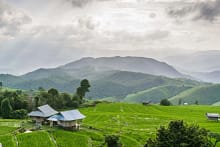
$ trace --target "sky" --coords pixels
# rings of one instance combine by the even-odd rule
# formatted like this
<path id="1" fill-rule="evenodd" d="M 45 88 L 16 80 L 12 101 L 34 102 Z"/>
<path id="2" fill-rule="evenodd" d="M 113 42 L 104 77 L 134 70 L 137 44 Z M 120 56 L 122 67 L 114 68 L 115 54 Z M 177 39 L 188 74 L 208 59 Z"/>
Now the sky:
<path id="1" fill-rule="evenodd" d="M 150 57 L 162 60 L 164 57 L 169 56 L 200 51 L 215 50 L 220 50 L 220 0 L 0 0 L 0 73 L 6 73 L 20 75 L 39 68 L 53 68 L 84 57 L 119 56 L 137 56 Z"/>

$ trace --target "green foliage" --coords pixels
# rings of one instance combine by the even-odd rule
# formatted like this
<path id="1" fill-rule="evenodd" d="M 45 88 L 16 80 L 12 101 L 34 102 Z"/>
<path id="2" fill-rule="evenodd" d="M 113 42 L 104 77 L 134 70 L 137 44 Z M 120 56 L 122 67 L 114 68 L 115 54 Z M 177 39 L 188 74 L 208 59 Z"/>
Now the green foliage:
<path id="1" fill-rule="evenodd" d="M 173 104 L 167 99 L 163 99 L 160 101 L 160 105 L 165 106 L 169 106 Z"/>
<path id="2" fill-rule="evenodd" d="M 195 87 L 187 90 L 169 99 L 173 104 L 177 105 L 179 99 L 182 99 L 182 101 L 187 103 L 190 104 L 195 104 L 195 101 L 197 101 L 200 103 L 198 104 L 203 104 L 210 105 L 219 101 L 220 101 L 220 84 L 214 84 L 216 85 L 203 86 Z"/>
<path id="3" fill-rule="evenodd" d="M 3 82 L 0 82 L 0 88 L 1 90 L 3 86 Z"/>
<path id="4" fill-rule="evenodd" d="M 197 125 L 190 125 L 184 124 L 184 122 L 179 120 L 177 121 L 171 121 L 168 126 L 167 128 L 163 126 L 160 127 L 157 131 L 156 138 L 155 140 L 150 138 L 147 142 L 146 147 L 159 147 L 178 146 L 186 146 L 190 147 L 193 146 L 198 147 L 200 146 L 211 147 L 213 146 L 211 142 L 208 137 L 208 131 L 202 128 L 198 128 L 200 127 Z"/>
<path id="5" fill-rule="evenodd" d="M 105 137 L 105 142 L 107 145 L 107 147 L 120 147 L 123 145 L 121 145 L 119 140 L 119 136 L 115 135 L 108 135 L 106 136 Z"/>
<path id="6" fill-rule="evenodd" d="M 84 102 L 83 101 L 84 96 L 85 97 L 86 92 L 89 92 L 89 88 L 91 87 L 88 80 L 87 79 L 83 79 L 80 83 L 80 87 L 78 87 L 76 91 L 76 95 L 80 98 L 80 103 Z"/>
<path id="7" fill-rule="evenodd" d="M 3 135 L 5 136 L 0 136 L 0 143 L 2 143 L 2 146 L 5 147 L 16 147 L 16 145 L 12 135 Z"/>
<path id="8" fill-rule="evenodd" d="M 2 126 L 0 126 L 0 131 L 1 129 L 0 133 L 0 137 L 2 135 L 9 134 L 16 130 L 16 128 L 15 127 L 7 126 L 10 124 L 7 122 L 0 122 L 1 125 L 4 124 L 6 125 Z"/>
<path id="9" fill-rule="evenodd" d="M 12 114 L 11 115 L 10 114 L 11 118 L 18 119 L 23 119 L 27 117 L 27 110 L 23 109 L 18 109 L 20 110 L 16 110 L 10 113 Z"/>
<path id="10" fill-rule="evenodd" d="M 35 103 L 35 108 L 39 105 L 49 104 L 51 106 L 56 109 L 61 109 L 71 107 L 71 108 L 73 107 L 78 108 L 81 100 L 77 95 L 74 95 L 73 97 L 67 93 L 59 93 L 56 89 L 52 88 L 50 90 L 46 91 L 39 91 L 39 93 L 34 97 Z"/>
<path id="11" fill-rule="evenodd" d="M 214 147 L 216 146 L 219 141 L 220 143 L 220 134 L 218 133 L 211 133 L 213 132 L 209 133 L 209 137 L 210 137 L 215 140 L 214 143 Z"/>
<path id="12" fill-rule="evenodd" d="M 36 132 L 28 133 L 18 134 L 17 137 L 19 145 L 19 147 L 55 147 L 55 144 L 52 142 L 48 133 L 43 131 L 39 132 L 40 131 Z"/>
<path id="13" fill-rule="evenodd" d="M 6 98 L 2 100 L 1 105 L 1 114 L 3 118 L 10 118 L 10 115 L 12 111 L 12 108 L 10 102 L 8 98 Z"/>
<path id="14" fill-rule="evenodd" d="M 167 98 L 167 99 L 172 97 L 188 89 L 192 88 L 192 86 L 173 85 L 164 85 L 166 86 L 161 86 L 155 87 L 142 91 L 135 93 L 130 94 L 125 97 L 122 101 L 129 102 L 142 102 L 151 101 L 153 103 L 159 103 L 161 99 Z"/>
<path id="15" fill-rule="evenodd" d="M 86 147 L 90 146 L 88 144 L 89 138 L 87 136 L 81 135 L 74 133 L 66 131 L 57 130 L 57 131 L 52 132 L 52 135 L 56 141 L 57 145 L 60 147 Z"/>

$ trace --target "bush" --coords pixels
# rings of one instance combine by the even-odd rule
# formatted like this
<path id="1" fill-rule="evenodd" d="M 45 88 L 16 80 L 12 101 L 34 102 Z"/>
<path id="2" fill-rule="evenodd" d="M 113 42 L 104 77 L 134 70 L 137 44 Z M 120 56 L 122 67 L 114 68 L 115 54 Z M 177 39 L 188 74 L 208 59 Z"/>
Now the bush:
<path id="1" fill-rule="evenodd" d="M 163 99 L 160 101 L 160 105 L 167 106 L 169 106 L 173 104 L 167 99 Z"/>
<path id="2" fill-rule="evenodd" d="M 1 113 L 3 118 L 10 118 L 10 114 L 12 110 L 12 107 L 8 98 L 6 98 L 2 100 L 1 105 Z"/>
<path id="3" fill-rule="evenodd" d="M 105 142 L 107 145 L 107 147 L 121 147 L 122 146 L 119 141 L 119 137 L 115 135 L 109 135 L 105 137 Z"/>
<path id="4" fill-rule="evenodd" d="M 162 126 L 157 130 L 156 139 L 148 139 L 146 144 L 145 147 L 179 147 L 183 146 L 190 147 L 198 147 L 202 146 L 207 147 L 211 147 L 213 146 L 211 141 L 209 140 L 208 135 L 208 131 L 202 128 L 198 128 L 200 127 L 196 125 L 188 125 L 183 122 L 184 121 L 177 120 L 179 121 L 171 121 L 169 124 L 167 128 L 166 128 L 163 126 Z"/>
<path id="5" fill-rule="evenodd" d="M 27 117 L 27 110 L 23 109 L 19 109 L 21 110 L 16 110 L 12 112 L 11 113 L 11 118 L 18 119 L 23 119 Z"/>

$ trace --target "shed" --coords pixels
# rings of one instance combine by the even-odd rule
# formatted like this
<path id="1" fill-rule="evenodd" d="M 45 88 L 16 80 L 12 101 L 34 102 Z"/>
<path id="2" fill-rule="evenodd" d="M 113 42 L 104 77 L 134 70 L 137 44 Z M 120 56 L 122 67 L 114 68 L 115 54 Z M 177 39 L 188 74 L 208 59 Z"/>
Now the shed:
<path id="1" fill-rule="evenodd" d="M 37 123 L 41 123 L 47 119 L 49 117 L 58 113 L 58 112 L 48 105 L 47 104 L 39 107 L 37 107 L 39 108 L 35 111 L 30 112 L 28 115 L 29 116 L 33 119 L 32 120 L 36 122 Z"/>
<path id="2" fill-rule="evenodd" d="M 206 114 L 207 119 L 211 120 L 215 120 L 218 121 L 218 120 L 220 117 L 220 115 L 217 113 L 206 113 Z"/>
<path id="3" fill-rule="evenodd" d="M 47 120 L 51 121 L 50 122 L 51 127 L 54 123 L 54 122 L 56 123 L 60 126 L 64 127 L 65 128 L 74 128 L 79 129 L 80 124 L 81 120 L 85 118 L 86 117 L 82 114 L 81 114 L 79 110 L 68 110 L 70 111 L 65 111 L 61 112 L 58 114 L 52 116 L 47 119 Z"/>

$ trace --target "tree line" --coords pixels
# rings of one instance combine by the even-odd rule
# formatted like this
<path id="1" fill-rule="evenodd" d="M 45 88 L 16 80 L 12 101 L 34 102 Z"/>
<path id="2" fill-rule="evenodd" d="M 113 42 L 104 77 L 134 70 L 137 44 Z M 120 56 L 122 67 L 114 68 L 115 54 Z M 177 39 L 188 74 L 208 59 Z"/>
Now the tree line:
<path id="1" fill-rule="evenodd" d="M 80 82 L 80 85 L 76 90 L 74 94 L 64 93 L 66 92 L 60 93 L 57 89 L 53 88 L 46 90 L 40 86 L 38 90 L 39 91 L 33 92 L 33 94 L 19 90 L 11 91 L 13 90 L 3 90 L 2 87 L 2 81 L 0 84 L 0 115 L 4 118 L 11 118 L 22 119 L 26 117 L 28 112 L 38 108 L 38 106 L 47 104 L 51 106 L 55 109 L 73 108 L 77 108 L 86 101 L 84 99 L 86 92 L 89 92 L 90 85 L 89 80 L 85 79 Z"/>

